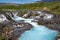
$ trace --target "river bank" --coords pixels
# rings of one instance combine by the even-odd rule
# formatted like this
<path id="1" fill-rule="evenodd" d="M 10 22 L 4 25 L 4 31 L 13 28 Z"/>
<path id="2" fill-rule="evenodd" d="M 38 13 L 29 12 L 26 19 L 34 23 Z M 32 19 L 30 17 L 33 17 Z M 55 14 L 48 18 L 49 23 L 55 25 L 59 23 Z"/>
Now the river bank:
<path id="1" fill-rule="evenodd" d="M 2 29 L 1 33 L 2 33 L 2 36 L 3 34 L 6 35 L 6 37 L 8 37 L 8 38 L 5 38 L 6 40 L 13 39 L 14 40 L 16 39 L 17 40 L 17 38 L 20 34 L 23 33 L 24 31 L 26 31 L 26 30 L 30 30 L 30 28 L 32 28 L 33 26 L 30 24 L 29 23 L 25 23 L 24 20 L 23 20 L 24 18 L 30 18 L 30 19 L 34 19 L 34 20 L 32 20 L 32 22 L 37 22 L 39 25 L 43 25 L 46 26 L 48 28 L 53 30 L 56 30 L 60 32 L 60 25 L 59 24 L 60 24 L 60 19 L 59 19 L 60 18 L 60 15 L 53 14 L 47 11 L 40 11 L 38 10 L 38 11 L 33 11 L 31 10 L 31 11 L 27 11 L 26 13 L 23 13 L 24 14 L 20 13 L 21 11 L 14 11 L 14 12 L 10 12 L 10 11 L 4 11 L 4 12 L 0 12 L 2 14 L 6 17 L 6 19 L 4 19 L 4 21 L 3 20 L 0 26 Z M 16 13 L 19 13 L 18 16 L 20 14 L 21 17 L 23 17 L 21 21 L 19 21 L 20 19 L 19 20 L 17 19 L 18 17 L 16 15 L 17 15 Z M 60 33 L 58 34 L 57 39 L 60 37 L 59 35 L 60 35 Z M 13 17 L 16 16 L 17 18 Z M 5 21 L 5 20 L 8 20 L 8 21 Z M 16 21 L 16 19 L 18 20 Z M 2 18 L 3 19 L 4 17 Z M 25 12 L 23 11 L 23 12 Z M 4 29 L 4 28 L 6 28 Z M 2 31 L 4 31 L 2 32 Z M 9 33 L 11 33 L 9 34 Z M 49 16 L 49 17 L 48 16 Z M 10 38 L 9 38 L 10 37 Z"/>

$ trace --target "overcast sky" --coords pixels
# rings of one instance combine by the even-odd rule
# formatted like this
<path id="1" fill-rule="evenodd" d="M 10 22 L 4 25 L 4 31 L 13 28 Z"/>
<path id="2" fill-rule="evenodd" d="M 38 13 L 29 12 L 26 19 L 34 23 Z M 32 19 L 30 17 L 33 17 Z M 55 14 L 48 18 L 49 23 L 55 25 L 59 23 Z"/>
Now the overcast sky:
<path id="1" fill-rule="evenodd" d="M 0 3 L 29 3 L 37 1 L 42 1 L 40 0 L 0 0 Z"/>

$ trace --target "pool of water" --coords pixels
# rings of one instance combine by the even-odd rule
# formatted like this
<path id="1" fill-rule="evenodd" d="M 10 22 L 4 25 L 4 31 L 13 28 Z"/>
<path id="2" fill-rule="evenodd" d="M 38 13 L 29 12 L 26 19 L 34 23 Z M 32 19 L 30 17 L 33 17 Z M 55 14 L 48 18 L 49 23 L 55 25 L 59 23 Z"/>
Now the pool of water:
<path id="1" fill-rule="evenodd" d="M 58 32 L 53 30 L 50 30 L 43 26 L 39 26 L 41 27 L 34 28 L 34 27 L 30 30 L 26 31 L 20 36 L 18 40 L 55 40 L 55 38 Z"/>

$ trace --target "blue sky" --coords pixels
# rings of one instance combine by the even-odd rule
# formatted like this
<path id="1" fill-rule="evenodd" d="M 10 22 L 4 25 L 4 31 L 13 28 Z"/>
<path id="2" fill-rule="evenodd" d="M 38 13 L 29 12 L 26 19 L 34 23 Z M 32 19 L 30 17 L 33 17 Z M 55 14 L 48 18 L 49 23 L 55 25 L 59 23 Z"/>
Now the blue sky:
<path id="1" fill-rule="evenodd" d="M 37 1 L 42 1 L 40 0 L 0 0 L 0 3 L 29 3 Z"/>

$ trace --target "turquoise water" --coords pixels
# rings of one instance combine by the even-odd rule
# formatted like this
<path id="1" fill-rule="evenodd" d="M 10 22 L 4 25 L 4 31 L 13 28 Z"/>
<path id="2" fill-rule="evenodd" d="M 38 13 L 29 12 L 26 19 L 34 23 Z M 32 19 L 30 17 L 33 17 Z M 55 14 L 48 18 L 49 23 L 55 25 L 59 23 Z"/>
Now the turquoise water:
<path id="1" fill-rule="evenodd" d="M 55 38 L 58 33 L 56 30 L 52 30 L 47 28 L 47 27 L 40 25 L 39 25 L 35 22 L 31 22 L 31 20 L 27 19 L 28 20 L 24 21 L 29 23 L 34 27 L 30 30 L 26 31 L 22 34 L 21 35 L 18 39 L 19 40 L 55 40 Z"/>
<path id="2" fill-rule="evenodd" d="M 55 38 L 58 32 L 53 30 L 51 30 L 43 26 L 39 26 L 41 27 L 34 28 L 34 27 L 30 30 L 29 31 L 25 31 L 20 37 L 19 40 L 55 40 Z"/>
<path id="3" fill-rule="evenodd" d="M 21 17 L 17 17 L 17 19 L 15 16 L 14 20 L 17 21 L 21 20 L 25 20 L 25 22 L 30 24 L 34 27 L 30 29 L 31 30 L 26 31 L 23 33 L 21 35 L 18 39 L 19 40 L 55 40 L 55 38 L 58 33 L 58 31 L 49 29 L 47 27 L 40 25 L 39 25 L 35 22 L 30 22 L 34 19 L 26 19 Z"/>

